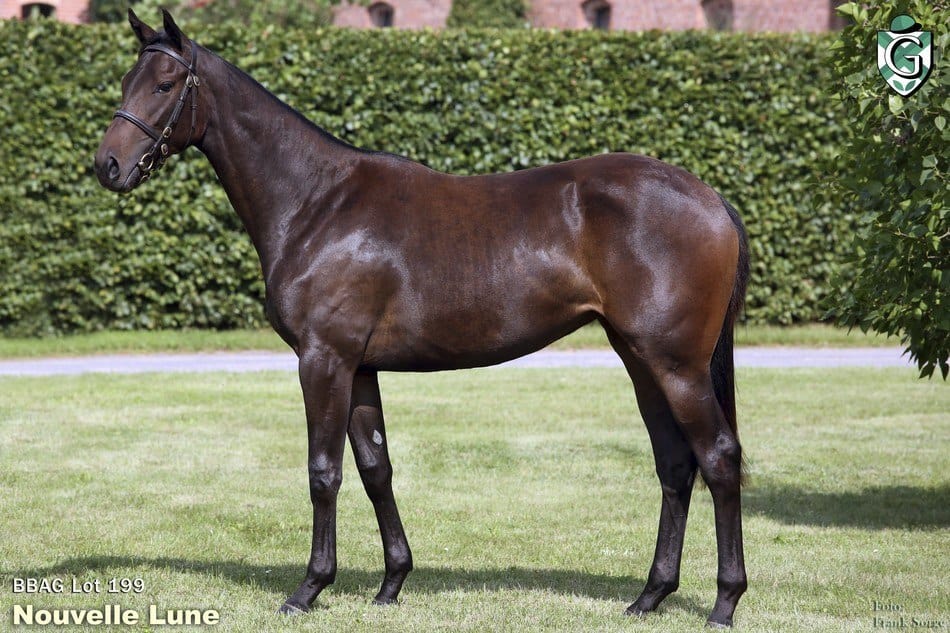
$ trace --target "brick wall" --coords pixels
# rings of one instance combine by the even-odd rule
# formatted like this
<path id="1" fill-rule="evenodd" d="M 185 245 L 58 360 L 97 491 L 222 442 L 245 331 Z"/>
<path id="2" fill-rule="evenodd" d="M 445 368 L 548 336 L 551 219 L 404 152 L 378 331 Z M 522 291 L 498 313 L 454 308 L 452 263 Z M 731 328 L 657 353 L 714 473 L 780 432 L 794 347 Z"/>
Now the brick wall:
<path id="1" fill-rule="evenodd" d="M 445 26 L 451 7 L 451 0 L 385 0 L 392 8 L 392 26 L 396 28 L 441 28 Z M 366 6 L 344 4 L 334 8 L 334 25 L 357 28 L 373 28 L 370 13 L 373 2 Z"/>
<path id="2" fill-rule="evenodd" d="M 702 8 L 698 0 L 612 0 L 608 0 L 610 7 L 610 29 L 615 30 L 684 29 L 704 27 Z M 536 27 L 574 29 L 589 28 L 589 23 L 584 11 L 582 0 L 531 0 L 528 15 L 529 21 Z"/>
<path id="3" fill-rule="evenodd" d="M 808 31 L 815 32 L 826 31 L 830 29 L 832 17 L 832 0 L 786 0 L 778 2 L 767 0 L 733 0 L 734 10 L 734 29 L 742 31 Z"/>
<path id="4" fill-rule="evenodd" d="M 731 9 L 731 29 L 742 31 L 824 31 L 844 25 L 834 17 L 832 6 L 845 0 L 706 0 L 709 6 L 721 11 Z M 615 30 L 676 30 L 709 28 L 709 22 L 703 0 L 606 0 L 610 7 L 610 29 Z M 590 28 L 591 11 L 585 12 L 585 2 L 601 2 L 605 0 L 529 0 L 528 20 L 536 27 L 573 29 Z M 451 0 L 387 0 L 394 9 L 394 26 L 405 28 L 431 27 L 438 28 L 444 26 L 451 8 Z M 352 5 L 342 5 L 335 10 L 335 25 L 370 29 L 372 25 L 367 7 Z"/>
<path id="5" fill-rule="evenodd" d="M 704 4 L 712 11 L 731 11 L 732 30 L 747 31 L 825 31 L 843 26 L 842 22 L 833 17 L 832 5 L 840 4 L 842 0 L 709 0 L 705 3 L 700 0 L 608 0 L 611 8 L 610 29 L 615 30 L 676 30 L 709 28 L 709 23 Z M 529 12 L 529 20 L 535 26 L 553 28 L 589 28 L 589 22 L 585 16 L 583 0 L 532 0 Z"/>
<path id="6" fill-rule="evenodd" d="M 832 8 L 845 0 L 706 0 L 706 6 L 720 11 L 731 6 L 732 29 L 742 31 L 822 31 L 841 28 L 845 23 L 834 15 Z M 703 0 L 586 0 L 590 2 L 607 2 L 610 7 L 610 29 L 615 30 L 645 30 L 652 29 L 675 30 L 708 28 L 709 23 Z M 534 26 L 548 28 L 589 28 L 590 10 L 585 15 L 584 0 L 529 0 L 528 19 Z M 453 0 L 386 0 L 393 9 L 393 26 L 399 28 L 441 28 L 445 26 Z M 373 28 L 368 6 L 343 4 L 334 9 L 335 25 L 359 28 Z M 49 0 L 46 4 L 53 6 L 56 18 L 68 22 L 85 22 L 88 0 Z M 31 3 L 23 0 L 0 0 L 0 18 L 21 17 L 23 5 Z"/>
<path id="7" fill-rule="evenodd" d="M 78 23 L 87 21 L 88 0 L 49 0 L 44 3 L 38 3 L 20 0 L 0 0 L 0 18 L 18 18 L 22 16 L 23 6 L 31 4 L 45 4 L 53 7 L 55 17 L 63 22 Z"/>

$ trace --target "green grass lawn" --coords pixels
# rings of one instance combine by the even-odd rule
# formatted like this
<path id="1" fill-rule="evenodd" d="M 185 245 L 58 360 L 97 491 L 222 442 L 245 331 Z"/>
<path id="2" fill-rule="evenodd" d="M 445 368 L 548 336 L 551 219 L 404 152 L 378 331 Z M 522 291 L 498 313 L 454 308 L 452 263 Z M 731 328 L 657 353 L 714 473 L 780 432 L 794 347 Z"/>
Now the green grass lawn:
<path id="1" fill-rule="evenodd" d="M 0 629 L 9 627 L 12 604 L 83 608 L 116 604 L 145 613 L 151 603 L 165 608 L 215 608 L 224 631 L 700 631 L 714 600 L 716 563 L 712 508 L 707 489 L 696 489 L 687 535 L 680 591 L 647 620 L 633 620 L 621 614 L 641 588 L 652 557 L 659 502 L 650 449 L 626 376 L 619 370 L 490 369 L 422 375 L 384 375 L 382 381 L 397 495 L 416 563 L 396 608 L 369 605 L 382 575 L 382 556 L 375 519 L 348 454 L 340 505 L 338 582 L 323 593 L 314 612 L 288 621 L 272 613 L 301 579 L 309 547 L 311 512 L 306 482 L 305 429 L 297 380 L 289 373 L 0 378 Z M 950 391 L 942 381 L 918 381 L 913 369 L 747 370 L 738 374 L 740 426 L 751 478 L 744 494 L 746 555 L 751 587 L 736 611 L 740 631 L 871 631 L 875 615 L 873 601 L 899 606 L 904 617 L 950 622 L 947 588 L 950 584 Z M 14 577 L 106 582 L 111 578 L 143 579 L 142 594 L 13 595 Z"/>
<path id="2" fill-rule="evenodd" d="M 105 332 L 45 338 L 20 338 L 0 337 L 0 358 L 15 358 L 114 353 L 185 352 L 252 350 L 269 350 L 286 351 L 288 348 L 271 329 L 222 331 L 204 330 L 182 330 L 127 332 Z M 736 331 L 736 340 L 738 345 L 790 345 L 816 347 L 898 346 L 899 340 L 872 334 L 866 334 L 822 324 L 791 326 L 739 326 Z M 598 324 L 590 324 L 551 345 L 556 349 L 609 348 L 605 333 Z"/>

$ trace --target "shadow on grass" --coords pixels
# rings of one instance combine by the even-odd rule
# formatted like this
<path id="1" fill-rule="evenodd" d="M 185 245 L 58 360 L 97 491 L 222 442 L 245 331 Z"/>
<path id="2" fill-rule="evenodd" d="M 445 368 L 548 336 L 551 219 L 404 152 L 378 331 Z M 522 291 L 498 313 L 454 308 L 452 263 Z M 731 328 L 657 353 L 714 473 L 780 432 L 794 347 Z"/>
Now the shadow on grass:
<path id="1" fill-rule="evenodd" d="M 412 571 L 403 590 L 408 593 L 437 594 L 458 591 L 476 591 L 537 590 L 618 602 L 625 608 L 635 598 L 645 581 L 632 576 L 608 576 L 565 570 L 529 569 L 517 567 L 477 570 L 454 568 L 422 567 Z M 278 594 L 281 600 L 292 592 L 303 578 L 304 565 L 265 566 L 236 561 L 212 561 L 130 556 L 99 556 L 70 558 L 45 568 L 0 572 L 0 576 L 27 578 L 48 578 L 60 575 L 77 575 L 119 569 L 151 568 L 173 572 L 227 578 L 231 582 Z M 365 595 L 367 602 L 374 596 L 383 577 L 383 571 L 379 570 L 341 569 L 334 584 L 327 591 Z M 672 608 L 705 615 L 707 610 L 690 598 L 675 594 L 665 600 L 660 610 Z"/>
<path id="2" fill-rule="evenodd" d="M 851 527 L 871 529 L 915 529 L 942 528 L 950 526 L 950 486 L 923 488 L 907 486 L 874 486 L 847 492 L 824 492 L 809 490 L 775 481 L 753 480 L 750 486 L 743 491 L 743 507 L 746 511 L 765 516 L 792 525 Z"/>

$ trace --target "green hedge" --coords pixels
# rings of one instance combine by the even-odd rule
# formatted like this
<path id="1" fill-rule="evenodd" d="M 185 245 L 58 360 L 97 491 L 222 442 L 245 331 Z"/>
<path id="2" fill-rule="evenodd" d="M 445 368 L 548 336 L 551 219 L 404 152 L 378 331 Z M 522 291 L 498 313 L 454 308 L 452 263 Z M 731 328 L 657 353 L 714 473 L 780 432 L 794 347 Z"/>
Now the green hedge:
<path id="1" fill-rule="evenodd" d="M 835 290 L 828 285 L 854 221 L 850 211 L 818 194 L 826 161 L 838 153 L 843 134 L 839 111 L 826 89 L 833 76 L 821 59 L 831 40 L 824 36 L 734 35 L 702 32 L 646 33 L 555 32 L 538 30 L 474 31 L 324 30 L 282 33 L 219 25 L 191 35 L 259 79 L 268 88 L 333 133 L 357 145 L 404 154 L 442 170 L 473 173 L 519 169 L 611 150 L 648 154 L 687 168 L 723 193 L 741 211 L 750 232 L 753 270 L 746 317 L 753 322 L 791 323 L 820 317 L 819 300 Z M 110 328 L 234 327 L 263 324 L 263 286 L 255 254 L 204 157 L 194 150 L 174 158 L 159 176 L 126 198 L 101 190 L 91 169 L 94 153 L 120 99 L 120 79 L 134 61 L 136 45 L 127 26 L 68 26 L 52 22 L 4 21 L 0 27 L 0 277 L 0 331 L 12 334 L 42 334 Z"/>
<path id="2" fill-rule="evenodd" d="M 471 28 L 519 28 L 527 25 L 527 8 L 525 0 L 453 0 L 447 23 L 448 27 Z"/>

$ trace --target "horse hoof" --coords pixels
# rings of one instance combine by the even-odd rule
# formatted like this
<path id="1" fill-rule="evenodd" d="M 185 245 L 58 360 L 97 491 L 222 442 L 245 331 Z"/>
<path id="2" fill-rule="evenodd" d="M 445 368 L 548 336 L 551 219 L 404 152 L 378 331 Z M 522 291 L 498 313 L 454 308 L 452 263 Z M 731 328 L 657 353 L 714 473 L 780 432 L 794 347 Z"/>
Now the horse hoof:
<path id="1" fill-rule="evenodd" d="M 281 615 L 286 615 L 291 616 L 302 615 L 308 613 L 310 609 L 303 608 L 286 602 L 278 609 L 277 613 Z"/>
<path id="2" fill-rule="evenodd" d="M 733 627 L 733 623 L 730 617 L 722 621 L 716 621 L 711 619 L 707 621 L 706 625 L 710 628 L 717 629 L 729 629 Z"/>
<path id="3" fill-rule="evenodd" d="M 623 615 L 633 617 L 644 618 L 648 615 L 649 611 L 644 610 L 632 603 L 625 611 Z"/>
<path id="4" fill-rule="evenodd" d="M 382 598 L 378 596 L 372 600 L 372 604 L 376 606 L 384 606 L 397 605 L 399 601 L 395 598 Z"/>

